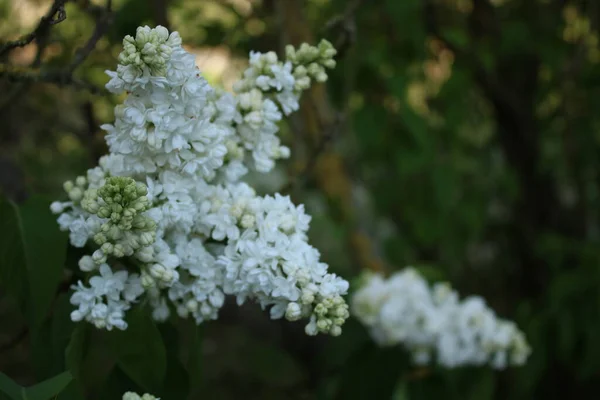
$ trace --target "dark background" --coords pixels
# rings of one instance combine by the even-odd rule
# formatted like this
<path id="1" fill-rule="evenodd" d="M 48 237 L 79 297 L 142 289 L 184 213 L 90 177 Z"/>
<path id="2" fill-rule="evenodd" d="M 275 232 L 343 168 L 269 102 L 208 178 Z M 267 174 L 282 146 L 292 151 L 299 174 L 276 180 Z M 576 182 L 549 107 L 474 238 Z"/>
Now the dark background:
<path id="1" fill-rule="evenodd" d="M 301 325 L 272 321 L 256 306 L 226 306 L 220 320 L 195 330 L 187 320 L 158 327 L 167 350 L 167 378 L 158 386 L 163 398 L 241 399 L 384 398 L 377 390 L 392 381 L 396 399 L 587 399 L 600 392 L 600 161 L 600 122 L 594 99 L 600 98 L 599 45 L 600 2 L 536 0 L 297 0 L 231 1 L 153 0 L 70 1 L 65 5 L 66 20 L 51 25 L 37 24 L 54 2 L 38 0 L 0 0 L 0 42 L 16 39 L 35 30 L 35 39 L 28 46 L 0 50 L 0 191 L 18 204 L 34 195 L 61 199 L 63 182 L 92 167 L 106 150 L 100 125 L 112 120 L 112 107 L 121 100 L 104 91 L 105 69 L 115 69 L 122 38 L 144 24 L 163 24 L 180 33 L 210 83 L 228 87 L 243 68 L 249 50 L 281 50 L 284 45 L 328 39 L 339 49 L 338 64 L 329 81 L 305 94 L 301 109 L 281 128 L 284 141 L 292 147 L 292 156 L 276 173 L 253 180 L 261 190 L 288 192 L 313 215 L 311 239 L 333 271 L 353 280 L 363 270 L 393 271 L 408 265 L 416 266 L 431 280 L 448 280 L 464 295 L 481 294 L 501 317 L 514 319 L 525 332 L 534 350 L 526 366 L 496 373 L 485 368 L 448 371 L 410 366 L 401 350 L 377 351 L 364 346 L 365 332 L 352 320 L 340 338 L 306 338 Z M 29 327 L 15 300 L 0 288 L 0 370 L 21 384 L 30 385 L 71 367 L 63 352 L 76 331 L 69 319 L 68 288 L 74 255 L 71 250 L 49 312 L 38 327 Z M 87 329 L 78 390 L 89 398 L 118 398 L 121 388 L 139 388 L 107 348 L 112 337 Z M 11 242 L 16 231 L 0 221 L 0 241 Z M 55 229 L 52 217 L 34 217 L 41 229 Z"/>

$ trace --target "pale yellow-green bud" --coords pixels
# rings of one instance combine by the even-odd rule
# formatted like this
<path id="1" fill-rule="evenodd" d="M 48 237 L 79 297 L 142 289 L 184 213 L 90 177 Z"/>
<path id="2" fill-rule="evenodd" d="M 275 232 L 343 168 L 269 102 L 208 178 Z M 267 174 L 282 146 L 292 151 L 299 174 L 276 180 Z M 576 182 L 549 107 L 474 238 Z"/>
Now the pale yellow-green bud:
<path id="1" fill-rule="evenodd" d="M 296 79 L 301 78 L 306 76 L 308 72 L 305 66 L 303 65 L 298 65 L 294 70 L 294 76 Z"/>
<path id="2" fill-rule="evenodd" d="M 121 238 L 122 236 L 122 231 L 117 226 L 113 225 L 111 225 L 107 233 L 107 237 L 111 239 L 109 240 L 115 241 Z"/>
<path id="3" fill-rule="evenodd" d="M 114 248 L 113 244 L 107 242 L 103 244 L 102 245 L 100 249 L 101 249 L 103 253 L 107 254 L 111 254 L 113 252 L 113 248 Z"/>
<path id="4" fill-rule="evenodd" d="M 319 315 L 320 316 L 324 316 L 327 312 L 328 311 L 326 307 L 325 307 L 323 303 L 318 303 L 314 309 L 315 314 Z"/>
<path id="5" fill-rule="evenodd" d="M 63 185 L 64 190 L 68 193 L 69 192 L 74 188 L 74 185 L 72 181 L 65 181 Z"/>
<path id="6" fill-rule="evenodd" d="M 317 322 L 317 328 L 322 332 L 327 332 L 332 325 L 332 321 L 329 319 L 324 318 L 320 318 Z"/>
<path id="7" fill-rule="evenodd" d="M 81 200 L 83 196 L 83 192 L 81 188 L 77 187 L 73 187 L 69 192 L 68 195 L 71 201 L 77 202 Z"/>
<path id="8" fill-rule="evenodd" d="M 285 50 L 286 59 L 287 59 L 292 62 L 294 62 L 296 58 L 296 51 L 293 45 L 286 45 Z"/>
<path id="9" fill-rule="evenodd" d="M 101 232 L 98 233 L 94 235 L 94 240 L 98 245 L 102 245 L 107 242 L 108 239 L 107 238 L 105 234 Z"/>
<path id="10" fill-rule="evenodd" d="M 144 270 L 141 275 L 141 283 L 144 288 L 148 289 L 156 286 L 156 282 L 154 278 L 146 272 Z"/>
<path id="11" fill-rule="evenodd" d="M 125 255 L 125 249 L 123 245 L 118 243 L 119 244 L 114 245 L 112 253 L 114 256 L 118 258 L 126 256 Z"/>
<path id="12" fill-rule="evenodd" d="M 329 334 L 332 336 L 337 337 L 335 336 L 340 336 L 342 332 L 342 328 L 338 325 L 333 325 L 330 329 Z"/>
<path id="13" fill-rule="evenodd" d="M 198 303 L 195 299 L 191 299 L 187 301 L 185 305 L 186 309 L 190 312 L 194 312 L 198 310 Z"/>
<path id="14" fill-rule="evenodd" d="M 80 186 L 81 187 L 85 186 L 87 183 L 87 182 L 86 178 L 82 176 L 78 176 L 76 179 L 76 185 Z"/>
<path id="15" fill-rule="evenodd" d="M 153 233 L 149 232 L 143 232 L 140 236 L 140 243 L 145 246 L 149 245 L 153 243 L 155 239 L 155 235 Z"/>
<path id="16" fill-rule="evenodd" d="M 302 294 L 301 298 L 301 302 L 304 304 L 311 304 L 314 302 L 315 298 L 313 293 L 309 292 L 306 292 Z"/>
<path id="17" fill-rule="evenodd" d="M 108 218 L 111 214 L 111 209 L 105 206 L 101 206 L 103 207 L 99 207 L 97 214 L 99 217 L 104 218 Z"/>
<path id="18" fill-rule="evenodd" d="M 326 67 L 327 68 L 331 69 L 335 68 L 336 64 L 336 61 L 332 59 L 327 59 L 322 62 L 322 65 Z"/>

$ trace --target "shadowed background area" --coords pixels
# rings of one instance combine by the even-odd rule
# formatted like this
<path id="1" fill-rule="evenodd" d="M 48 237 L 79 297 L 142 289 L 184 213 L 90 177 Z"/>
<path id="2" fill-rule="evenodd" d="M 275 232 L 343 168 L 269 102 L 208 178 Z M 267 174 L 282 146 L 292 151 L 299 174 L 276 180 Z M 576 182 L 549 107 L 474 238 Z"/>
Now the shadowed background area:
<path id="1" fill-rule="evenodd" d="M 499 316 L 514 319 L 525 332 L 533 350 L 527 366 L 497 372 L 482 367 L 450 370 L 411 367 L 402 351 L 371 365 L 375 351 L 363 351 L 365 331 L 351 320 L 340 338 L 305 337 L 302 325 L 272 320 L 255 305 L 226 305 L 219 320 L 196 328 L 187 320 L 159 328 L 169 348 L 165 399 L 280 399 L 379 398 L 360 391 L 359 382 L 377 382 L 394 369 L 394 399 L 562 399 L 600 392 L 600 117 L 592 108 L 600 92 L 599 1 L 501 0 L 75 0 L 0 0 L 0 43 L 23 39 L 17 46 L 0 45 L 0 193 L 18 203 L 37 193 L 54 200 L 63 196 L 62 183 L 92 167 L 106 150 L 100 125 L 113 120 L 113 107 L 123 100 L 104 91 L 105 69 L 115 69 L 123 37 L 142 25 L 162 25 L 179 32 L 208 82 L 228 89 L 243 70 L 250 50 L 281 52 L 285 44 L 316 43 L 324 37 L 338 47 L 337 65 L 328 82 L 305 93 L 299 110 L 282 129 L 283 141 L 292 148 L 292 157 L 267 176 L 250 176 L 259 191 L 280 191 L 305 204 L 312 217 L 310 239 L 333 271 L 352 281 L 363 270 L 390 272 L 413 265 L 432 281 L 447 280 L 464 295 L 481 294 Z M 68 287 L 71 279 L 67 269 L 45 321 L 36 331 L 28 329 L 13 300 L 0 285 L 0 370 L 22 385 L 31 385 L 65 370 L 64 351 L 76 326 L 69 319 Z M 87 398 L 116 398 L 134 384 L 105 349 L 105 339 L 100 332 L 88 332 L 89 347 L 82 380 Z M 3 228 L 0 241 L 10 241 L 15 233 Z"/>

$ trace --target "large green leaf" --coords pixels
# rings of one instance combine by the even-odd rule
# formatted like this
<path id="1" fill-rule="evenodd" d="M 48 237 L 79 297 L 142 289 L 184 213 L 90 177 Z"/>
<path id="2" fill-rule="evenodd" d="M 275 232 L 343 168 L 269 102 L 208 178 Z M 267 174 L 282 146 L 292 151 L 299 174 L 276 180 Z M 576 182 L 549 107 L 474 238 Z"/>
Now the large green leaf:
<path id="1" fill-rule="evenodd" d="M 26 389 L 26 396 L 23 400 L 49 400 L 65 389 L 72 380 L 72 375 L 67 370 L 59 375 Z"/>
<path id="2" fill-rule="evenodd" d="M 17 205 L 5 199 L 0 199 L 0 228 L 3 236 L 0 241 L 0 283 L 9 293 L 15 297 L 24 310 L 30 324 L 34 328 L 40 326 L 46 316 L 54 298 L 58 286 L 62 277 L 67 244 L 67 237 L 64 233 L 60 232 L 54 216 L 49 212 L 49 202 L 40 197 L 32 196 L 23 204 Z"/>
<path id="3" fill-rule="evenodd" d="M 48 400 L 55 397 L 66 388 L 72 380 L 72 375 L 67 371 L 28 388 L 21 387 L 6 375 L 0 372 L 0 392 L 4 393 L 14 400 Z"/>
<path id="4" fill-rule="evenodd" d="M 69 369 L 66 363 L 65 354 L 65 350 L 72 340 L 74 336 L 74 332 L 76 328 L 88 325 L 84 323 L 77 324 L 71 320 L 70 315 L 73 310 L 73 305 L 69 302 L 70 296 L 67 294 L 61 294 L 56 300 L 55 306 L 52 317 L 52 354 L 55 361 L 54 366 L 60 368 L 61 371 Z"/>
<path id="5" fill-rule="evenodd" d="M 21 394 L 22 388 L 6 375 L 0 372 L 0 391 L 8 396 L 14 400 L 21 400 Z"/>
<path id="6" fill-rule="evenodd" d="M 161 334 L 163 342 L 169 344 L 165 347 L 167 355 L 166 373 L 162 392 L 156 392 L 155 395 L 160 395 L 160 399 L 168 400 L 172 399 L 177 400 L 187 398 L 190 390 L 190 378 L 188 373 L 180 359 L 180 351 L 183 346 L 183 342 L 180 333 L 173 324 L 168 323 L 159 325 L 159 330 Z M 186 348 L 186 353 L 193 350 Z"/>
<path id="7" fill-rule="evenodd" d="M 78 325 L 72 333 L 71 338 L 65 350 L 65 354 L 64 355 L 66 367 L 73 375 L 77 380 L 81 381 L 81 373 L 85 355 L 85 347 L 87 343 L 87 324 L 83 323 Z"/>
<path id="8" fill-rule="evenodd" d="M 113 331 L 108 334 L 117 359 L 117 363 L 124 373 L 132 380 L 149 392 L 157 393 L 161 391 L 166 372 L 166 350 L 160 332 L 148 313 L 141 307 L 136 307 L 127 313 L 128 328 L 123 331 Z"/>
<path id="9" fill-rule="evenodd" d="M 53 355 L 52 336 L 52 320 L 47 320 L 40 326 L 36 330 L 31 333 L 30 345 L 31 359 L 33 366 L 33 370 L 35 377 L 38 381 L 53 376 L 62 371 L 62 369 L 56 369 L 54 366 L 55 359 Z"/>
<path id="10" fill-rule="evenodd" d="M 27 278 L 26 269 L 22 267 L 25 265 L 23 246 L 17 207 L 12 202 L 0 197 L 0 230 L 1 234 L 0 241 L 0 284 L 7 293 L 13 297 L 18 302 L 21 309 L 25 310 L 27 307 L 28 296 L 29 290 L 27 284 Z"/>

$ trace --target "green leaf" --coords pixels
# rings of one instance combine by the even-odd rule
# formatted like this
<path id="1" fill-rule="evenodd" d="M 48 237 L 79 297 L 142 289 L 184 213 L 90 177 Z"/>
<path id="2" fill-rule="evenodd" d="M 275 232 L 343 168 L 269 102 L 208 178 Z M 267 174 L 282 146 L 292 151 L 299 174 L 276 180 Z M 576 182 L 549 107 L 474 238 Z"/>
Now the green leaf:
<path id="1" fill-rule="evenodd" d="M 80 362 L 79 367 L 79 371 L 76 376 L 86 390 L 95 393 L 99 392 L 104 386 L 111 372 L 117 369 L 117 355 L 111 350 L 113 346 L 113 338 L 111 332 L 95 329 L 88 326 L 86 329 L 86 339 L 83 345 L 84 353 L 82 358 L 78 358 L 73 349 L 69 356 L 72 357 L 70 361 L 70 366 L 75 366 Z"/>
<path id="2" fill-rule="evenodd" d="M 63 293 L 55 299 L 52 314 L 52 318 L 47 320 L 39 327 L 31 332 L 30 341 L 30 345 L 33 368 L 38 380 L 42 380 L 56 375 L 68 369 L 65 363 L 65 349 L 69 343 L 75 325 L 70 318 L 70 314 L 72 310 L 72 306 L 69 301 L 69 296 Z"/>
<path id="3" fill-rule="evenodd" d="M 109 337 L 117 359 L 117 363 L 126 375 L 140 386 L 149 392 L 155 393 L 160 392 L 166 372 L 166 350 L 160 332 L 148 313 L 140 307 L 136 307 L 127 313 L 128 326 L 127 330 L 110 332 Z"/>
<path id="4" fill-rule="evenodd" d="M 0 239 L 0 284 L 8 294 L 16 300 L 23 311 L 27 308 L 27 303 L 29 290 L 27 285 L 26 272 L 23 267 L 24 263 L 24 257 L 22 241 L 19 226 L 19 220 L 17 207 L 12 202 L 0 197 L 0 232 L 2 232 Z"/>
<path id="5" fill-rule="evenodd" d="M 64 233 L 60 232 L 54 216 L 49 212 L 49 201 L 37 196 L 31 196 L 23 205 L 17 205 L 5 199 L 0 200 L 0 228 L 6 237 L 0 239 L 0 282 L 6 289 L 19 303 L 29 321 L 31 327 L 38 328 L 44 320 L 51 305 L 63 273 L 67 244 L 67 237 Z"/>
<path id="6" fill-rule="evenodd" d="M 65 357 L 65 350 L 72 340 L 74 331 L 78 327 L 87 325 L 83 323 L 77 324 L 72 321 L 70 316 L 74 306 L 70 303 L 70 296 L 64 292 L 56 299 L 52 317 L 52 353 L 55 360 L 54 364 L 55 368 L 59 368 L 61 371 L 68 370 Z"/>
<path id="7" fill-rule="evenodd" d="M 0 372 L 0 391 L 4 393 L 14 400 L 21 400 L 21 392 L 22 388 L 16 383 L 6 375 Z"/>
<path id="8" fill-rule="evenodd" d="M 33 326 L 38 326 L 46 316 L 62 277 L 67 246 L 67 236 L 60 231 L 55 217 L 49 210 L 49 202 L 42 198 L 34 196 L 26 201 L 23 205 L 19 206 L 19 212 L 21 224 L 20 228 L 25 255 L 31 299 L 32 313 Z"/>
<path id="9" fill-rule="evenodd" d="M 168 343 L 169 345 L 165 347 L 167 353 L 166 374 L 162 392 L 155 392 L 154 395 L 160 395 L 160 398 L 165 400 L 174 399 L 184 399 L 188 397 L 190 386 L 190 380 L 188 372 L 185 368 L 179 357 L 181 347 L 185 348 L 185 354 L 194 351 L 184 346 L 182 338 L 177 328 L 172 323 L 167 323 L 159 325 L 159 330 L 161 334 L 163 343 Z"/>
<path id="10" fill-rule="evenodd" d="M 65 361 L 67 369 L 71 372 L 76 379 L 80 379 L 80 375 L 84 359 L 84 354 L 87 336 L 87 324 L 83 323 L 77 325 L 71 336 L 71 339 L 65 350 Z"/>
<path id="11" fill-rule="evenodd" d="M 73 378 L 70 372 L 66 371 L 61 374 L 47 380 L 29 388 L 25 389 L 26 398 L 25 396 L 24 399 L 29 400 L 48 400 L 55 396 L 68 386 L 67 385 L 71 382 Z"/>
<path id="12" fill-rule="evenodd" d="M 30 348 L 32 365 L 36 380 L 39 381 L 54 376 L 62 371 L 62 369 L 55 369 L 53 364 L 55 360 L 52 353 L 52 321 L 48 320 L 31 333 Z"/>

